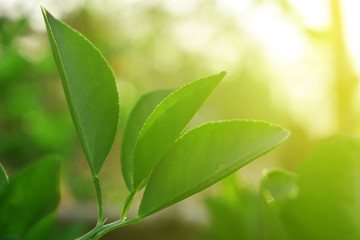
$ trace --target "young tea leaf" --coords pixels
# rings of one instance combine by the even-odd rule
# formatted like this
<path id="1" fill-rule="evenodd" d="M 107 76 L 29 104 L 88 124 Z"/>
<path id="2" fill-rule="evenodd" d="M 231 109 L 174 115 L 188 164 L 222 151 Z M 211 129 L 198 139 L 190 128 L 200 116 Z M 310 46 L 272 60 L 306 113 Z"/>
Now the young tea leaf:
<path id="1" fill-rule="evenodd" d="M 37 162 L 23 171 L 13 178 L 9 182 L 0 194 L 0 239 L 7 236 L 18 237 L 22 237 L 26 230 L 38 221 L 53 211 L 56 207 L 59 201 L 59 162 L 57 158 L 49 157 Z"/>
<path id="2" fill-rule="evenodd" d="M 129 191 L 131 192 L 134 190 L 133 181 L 133 159 L 134 151 L 137 139 L 140 131 L 146 120 L 154 110 L 157 105 L 167 96 L 171 93 L 171 90 L 156 90 L 143 95 L 138 101 L 131 112 L 128 119 L 126 124 L 122 141 L 121 154 L 121 164 L 123 176 L 124 180 Z"/>
<path id="3" fill-rule="evenodd" d="M 258 121 L 236 120 L 231 121 L 215 122 L 205 124 L 191 130 L 186 133 L 176 141 L 169 151 L 156 167 L 151 176 L 145 191 L 143 197 L 139 210 L 139 216 L 144 217 L 154 213 L 192 195 L 206 188 L 232 173 L 253 160 L 269 151 L 285 140 L 288 136 L 289 132 L 281 127 Z"/>
<path id="4" fill-rule="evenodd" d="M 69 108 L 83 148 L 93 174 L 96 175 L 100 170 L 113 144 L 117 130 L 119 114 L 119 103 L 117 90 L 115 82 L 115 78 L 109 66 L 98 50 L 83 36 L 79 33 L 55 18 L 43 8 L 43 14 L 54 57 L 60 73 L 64 90 Z"/>
<path id="5" fill-rule="evenodd" d="M 8 178 L 6 172 L 1 163 L 0 164 L 0 193 L 1 191 L 4 187 L 5 187 L 8 182 Z"/>
<path id="6" fill-rule="evenodd" d="M 299 178 L 298 182 L 299 186 L 299 194 L 297 198 L 284 205 L 283 216 L 293 240 L 311 239 L 325 239 L 329 240 L 346 239 L 360 239 L 360 206 L 359 202 L 360 186 L 360 140 L 356 138 L 344 136 L 338 136 L 330 139 L 324 142 L 314 149 L 310 155 L 303 163 L 298 172 Z"/>
<path id="7" fill-rule="evenodd" d="M 168 151 L 175 141 L 178 138 L 189 122 L 204 103 L 205 101 L 226 74 L 225 72 L 220 72 L 222 73 L 205 78 L 196 81 L 186 85 L 175 91 L 160 103 L 146 121 L 140 133 L 135 147 L 134 158 L 134 187 L 137 188 L 142 184 L 152 171 L 157 164 Z"/>

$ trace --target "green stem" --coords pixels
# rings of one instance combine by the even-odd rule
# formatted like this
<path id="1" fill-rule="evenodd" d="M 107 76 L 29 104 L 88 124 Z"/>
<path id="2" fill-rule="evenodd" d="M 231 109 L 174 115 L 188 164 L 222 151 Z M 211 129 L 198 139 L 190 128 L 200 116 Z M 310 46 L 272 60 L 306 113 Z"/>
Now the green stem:
<path id="1" fill-rule="evenodd" d="M 108 232 L 114 229 L 140 221 L 143 218 L 133 218 L 126 221 L 122 221 L 120 220 L 113 222 L 109 224 L 103 225 L 98 225 L 93 229 L 89 232 L 82 236 L 76 239 L 77 240 L 96 240 Z"/>
<path id="2" fill-rule="evenodd" d="M 133 223 L 135 223 L 141 220 L 143 218 L 135 217 L 137 218 L 132 218 L 126 221 L 126 215 L 132 203 L 135 196 L 138 191 L 138 189 L 135 190 L 129 194 L 125 201 L 120 220 L 107 224 L 104 225 L 104 222 L 102 221 L 103 217 L 103 212 L 101 192 L 100 185 L 98 177 L 94 174 L 93 178 L 96 190 L 98 202 L 98 207 L 99 207 L 98 211 L 99 215 L 98 216 L 98 220 L 97 224 L 94 229 L 93 229 L 84 235 L 76 239 L 77 240 L 95 240 L 99 238 L 108 232 L 119 227 L 120 227 Z"/>
<path id="3" fill-rule="evenodd" d="M 93 237 L 101 230 L 99 229 L 105 226 L 102 225 L 96 225 L 96 227 L 87 233 L 80 237 L 75 240 L 88 240 L 93 239 Z"/>
<path id="4" fill-rule="evenodd" d="M 94 237 L 93 239 L 95 240 L 100 238 L 102 236 L 108 232 L 109 232 L 114 229 L 127 225 L 138 222 L 143 218 L 133 218 L 126 221 L 123 221 L 119 220 L 109 224 L 103 226 L 97 233 Z"/>
<path id="5" fill-rule="evenodd" d="M 100 183 L 98 177 L 95 175 L 93 175 L 93 179 L 96 191 L 98 204 L 98 218 L 97 225 L 103 225 L 103 210 L 102 197 Z"/>
<path id="6" fill-rule="evenodd" d="M 126 199 L 125 202 L 121 215 L 120 219 L 121 221 L 125 221 L 126 219 L 126 215 L 130 207 L 137 192 L 138 191 L 133 191 L 133 193 L 132 191 Z"/>

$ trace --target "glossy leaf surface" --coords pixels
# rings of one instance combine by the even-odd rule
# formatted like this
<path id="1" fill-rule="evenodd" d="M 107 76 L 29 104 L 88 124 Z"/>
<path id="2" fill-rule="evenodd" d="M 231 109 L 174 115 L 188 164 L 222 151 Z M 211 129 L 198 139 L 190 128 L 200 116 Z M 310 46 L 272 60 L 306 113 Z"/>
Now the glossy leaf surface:
<path id="1" fill-rule="evenodd" d="M 97 174 L 100 170 L 113 144 L 117 130 L 119 114 L 119 103 L 117 90 L 113 73 L 103 57 L 95 47 L 82 35 L 65 24 L 55 18 L 43 8 L 43 13 L 51 46 L 56 63 L 61 76 L 62 82 L 68 105 L 83 148 L 93 174 Z"/>
<path id="2" fill-rule="evenodd" d="M 297 198 L 286 205 L 283 212 L 284 217 L 284 221 L 287 225 L 293 239 L 325 239 L 329 240 L 342 239 L 360 239 L 360 204 L 359 200 L 360 188 L 360 140 L 356 138 L 343 136 L 339 137 L 334 137 L 324 142 L 317 147 L 304 162 L 298 172 L 299 178 L 299 194 Z"/>
<path id="3" fill-rule="evenodd" d="M 0 194 L 0 238 L 8 236 L 19 237 L 30 227 L 38 221 L 53 211 L 56 207 L 59 201 L 59 161 L 52 157 L 50 157 L 37 162 L 23 171 L 13 178 L 9 182 Z"/>
<path id="4" fill-rule="evenodd" d="M 160 161 L 183 131 L 190 121 L 225 75 L 225 71 L 220 73 L 206 78 L 200 79 L 184 86 L 175 91 L 160 103 L 146 121 L 139 135 L 134 154 L 134 187 L 136 188 L 142 184 L 152 171 L 159 161 Z"/>
<path id="5" fill-rule="evenodd" d="M 151 175 L 140 206 L 139 213 L 139 217 L 145 217 L 175 203 L 200 191 L 213 184 L 232 173 L 248 163 L 272 149 L 285 140 L 288 136 L 289 132 L 280 127 L 265 122 L 255 121 L 246 121 L 234 120 L 232 121 L 214 122 L 205 124 L 191 130 L 178 139 L 166 155 L 156 167 Z"/>
<path id="6" fill-rule="evenodd" d="M 138 100 L 130 114 L 126 124 L 122 141 L 121 154 L 121 163 L 122 171 L 125 183 L 130 192 L 134 190 L 133 181 L 133 159 L 135 147 L 137 140 L 139 134 L 146 120 L 154 110 L 157 105 L 167 96 L 171 93 L 171 90 L 156 90 L 143 95 L 139 100 Z"/>

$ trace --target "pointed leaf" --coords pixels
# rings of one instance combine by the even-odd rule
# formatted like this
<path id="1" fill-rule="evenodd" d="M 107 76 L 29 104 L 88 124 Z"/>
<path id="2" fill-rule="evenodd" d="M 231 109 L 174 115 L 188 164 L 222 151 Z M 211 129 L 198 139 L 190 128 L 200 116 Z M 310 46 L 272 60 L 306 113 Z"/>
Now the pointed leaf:
<path id="1" fill-rule="evenodd" d="M 54 210 L 58 204 L 59 200 L 59 160 L 53 157 L 49 157 L 37 162 L 26 169 L 10 180 L 10 183 L 6 185 L 0 195 L 0 238 L 8 236 L 21 237 L 23 233 L 39 220 L 46 216 Z"/>
<path id="2" fill-rule="evenodd" d="M 196 193 L 206 188 L 232 173 L 253 160 L 269 151 L 285 140 L 288 136 L 289 132 L 280 127 L 265 122 L 232 120 L 233 121 L 214 122 L 205 124 L 191 130 L 178 139 L 166 155 L 155 168 L 150 178 L 141 203 L 139 211 L 139 216 L 144 217 L 160 210 Z"/>
<path id="3" fill-rule="evenodd" d="M 0 193 L 1 191 L 4 187 L 5 187 L 8 182 L 8 178 L 6 172 L 1 163 L 0 164 Z"/>
<path id="4" fill-rule="evenodd" d="M 284 206 L 283 215 L 284 221 L 287 225 L 293 239 L 325 239 L 329 240 L 342 239 L 360 239 L 360 204 L 359 200 L 360 192 L 360 139 L 346 136 L 340 136 L 334 137 L 324 142 L 314 149 L 307 159 L 303 163 L 298 172 L 299 178 L 298 182 L 299 186 L 299 194 L 297 198 Z"/>
<path id="5" fill-rule="evenodd" d="M 118 96 L 114 75 L 103 57 L 95 47 L 83 36 L 79 33 L 55 18 L 43 8 L 43 13 L 52 50 L 61 76 L 62 82 L 68 105 L 84 151 L 92 171 L 96 175 L 100 170 L 113 144 L 117 130 L 119 113 Z"/>
<path id="6" fill-rule="evenodd" d="M 182 87 L 171 94 L 158 105 L 150 116 L 146 121 L 139 135 L 135 149 L 134 156 L 134 187 L 136 188 L 143 184 L 156 165 L 163 157 L 188 124 L 189 122 L 204 103 L 205 101 L 226 74 L 225 72 L 220 72 L 222 73 L 195 81 Z"/>
<path id="7" fill-rule="evenodd" d="M 143 95 L 138 101 L 135 105 L 130 114 L 126 124 L 122 141 L 121 152 L 121 162 L 123 177 L 127 187 L 130 192 L 134 190 L 133 181 L 133 158 L 136 142 L 139 134 L 146 120 L 154 110 L 157 105 L 167 96 L 173 91 L 171 90 L 166 89 L 162 90 L 156 90 Z"/>

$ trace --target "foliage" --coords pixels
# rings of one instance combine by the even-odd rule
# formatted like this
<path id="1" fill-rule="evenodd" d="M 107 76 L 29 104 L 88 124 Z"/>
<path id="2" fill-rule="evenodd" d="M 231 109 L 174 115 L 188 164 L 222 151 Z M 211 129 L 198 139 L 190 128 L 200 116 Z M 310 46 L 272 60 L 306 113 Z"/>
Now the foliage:
<path id="1" fill-rule="evenodd" d="M 49 96 L 49 89 L 52 93 L 57 87 L 56 84 L 52 84 L 49 80 L 56 71 L 56 67 L 52 62 L 51 51 L 37 51 L 30 57 L 24 53 L 24 49 L 18 44 L 23 40 L 28 38 L 29 33 L 31 33 L 29 20 L 25 18 L 15 19 L 10 19 L 5 17 L 0 14 L 0 46 L 1 50 L 0 59 L 0 149 L 1 161 L 10 173 L 16 170 L 24 167 L 43 156 L 56 152 L 62 155 L 66 159 L 70 158 L 76 145 L 74 144 L 75 134 L 68 111 L 64 105 L 62 98 L 53 93 L 50 101 Z M 38 38 L 36 43 L 41 46 L 42 40 Z"/>
<path id="2" fill-rule="evenodd" d="M 58 21 L 48 13 L 45 18 L 53 53 L 62 79 L 67 102 L 85 153 L 92 171 L 95 175 L 99 172 L 107 156 L 114 141 L 118 122 L 119 109 L 118 102 L 118 96 L 115 84 L 115 78 L 110 68 L 100 54 L 91 43 L 86 40 L 70 28 Z"/>
<path id="3" fill-rule="evenodd" d="M 102 210 L 102 199 L 98 175 L 112 147 L 117 131 L 119 119 L 127 115 L 129 106 L 118 96 L 114 74 L 101 54 L 87 39 L 43 9 L 44 17 L 54 57 L 61 76 L 67 102 L 93 177 L 98 199 L 99 213 L 97 226 L 79 239 L 97 239 L 110 230 L 138 221 L 202 190 L 227 176 L 276 146 L 286 138 L 288 133 L 280 127 L 259 121 L 239 120 L 212 122 L 190 129 L 189 123 L 224 77 L 224 72 L 190 83 L 176 90 L 156 90 L 143 95 L 132 110 L 126 124 L 121 147 L 121 164 L 124 181 L 130 193 L 126 200 L 119 220 L 108 224 L 104 220 Z M 296 174 L 282 170 L 264 171 L 258 192 L 239 185 L 234 177 L 227 178 L 221 187 L 224 191 L 218 199 L 208 199 L 208 206 L 213 222 L 212 230 L 202 238 L 207 239 L 359 239 L 358 196 L 358 177 L 359 139 L 340 135 L 321 143 L 304 162 Z M 1 129 L 1 140 L 11 139 L 7 143 L 0 145 L 0 150 L 6 157 L 14 155 L 14 161 L 4 165 L 14 167 L 17 161 L 26 161 L 46 151 L 62 152 L 73 144 L 67 141 L 69 131 L 62 131 L 69 128 L 61 115 L 48 116 L 39 104 L 39 91 L 23 80 L 25 75 L 37 78 L 29 69 L 30 63 L 20 55 L 5 34 L 2 38 L 0 77 L 2 107 L 0 123 L 4 126 L 16 121 L 10 128 Z M 0 164 L 0 239 L 71 239 L 75 238 L 85 228 L 76 224 L 65 231 L 57 227 L 54 211 L 59 200 L 57 159 L 50 157 L 34 164 L 9 179 L 4 169 Z M 249 75 L 253 72 L 239 68 L 238 72 L 248 80 L 229 84 L 231 93 L 223 88 L 221 98 L 231 99 L 239 94 L 235 89 L 242 89 L 243 93 L 233 102 L 246 117 L 243 109 L 256 112 L 255 119 L 274 114 L 272 107 L 258 83 L 249 86 Z M 127 220 L 127 213 L 135 196 L 144 186 L 145 189 L 137 217 Z M 302 158 L 304 144 L 300 142 L 297 134 L 296 151 L 287 146 L 287 158 L 296 163 L 293 157 Z M 35 130 L 19 127 L 23 122 L 22 115 L 27 116 Z M 263 101 L 252 103 L 254 93 L 263 97 Z M 344 107 L 344 114 L 338 114 L 339 119 L 350 119 Z M 64 125 L 49 133 L 50 124 Z M 177 74 L 176 79 L 189 78 L 189 73 Z M 286 11 L 290 11 L 286 1 L 279 1 Z M 19 29 L 24 28 L 26 21 L 19 21 Z M 345 121 L 340 121 L 339 125 L 352 126 Z M 139 76 L 145 76 L 150 72 L 144 70 Z M 24 113 L 30 113 L 36 117 L 31 119 Z M 45 71 L 42 62 L 36 66 Z M 158 32 L 151 35 L 155 40 L 158 36 Z M 7 92 L 5 87 L 16 85 Z M 262 68 L 249 61 L 256 69 Z M 273 120 L 285 117 L 279 114 Z M 53 139 L 63 139 L 60 144 Z M 152 49 L 153 45 L 147 45 L 146 49 Z M 217 101 L 218 109 L 223 102 Z M 9 139 L 9 132 L 15 136 Z M 0 28 L 4 27 L 0 18 Z M 119 110 L 119 101 L 121 105 L 121 114 Z M 290 127 L 296 129 L 296 124 Z"/>
<path id="4" fill-rule="evenodd" d="M 334 137 L 324 142 L 317 147 L 313 151 L 298 170 L 299 180 L 299 194 L 297 198 L 290 201 L 285 205 L 282 214 L 284 221 L 288 226 L 289 232 L 294 239 L 304 239 L 310 237 L 316 239 L 360 239 L 359 204 L 358 194 L 359 190 L 360 139 L 346 136 L 340 136 Z"/>
<path id="5" fill-rule="evenodd" d="M 127 121 L 126 127 L 124 131 L 123 139 L 121 149 L 121 164 L 122 172 L 125 183 L 130 191 L 133 190 L 133 162 L 134 152 L 138 136 L 146 120 L 150 115 L 157 105 L 167 96 L 172 92 L 169 90 L 156 90 L 142 96 L 134 107 Z"/>
<path id="6" fill-rule="evenodd" d="M 172 92 L 162 100 L 166 94 L 154 97 L 150 103 L 143 103 L 145 95 L 136 106 L 130 116 L 140 116 L 139 122 L 135 123 L 128 121 L 126 138 L 131 142 L 123 144 L 122 163 L 125 180 L 130 192 L 119 221 L 104 225 L 100 184 L 97 176 L 112 146 L 116 133 L 119 112 L 118 99 L 114 78 L 111 70 L 98 50 L 83 36 L 55 18 L 43 8 L 43 13 L 52 49 L 60 74 L 69 108 L 92 173 L 98 199 L 99 215 L 96 227 L 79 239 L 96 239 L 112 229 L 139 221 L 143 218 L 198 192 L 220 180 L 251 161 L 274 148 L 288 137 L 289 132 L 278 126 L 263 122 L 246 120 L 234 120 L 204 124 L 184 133 L 184 129 L 214 89 L 225 76 L 224 72 L 192 82 Z M 146 186 L 138 217 L 126 220 L 126 213 L 136 193 L 144 186 Z M 176 184 L 175 189 L 171 184 Z"/>
<path id="7" fill-rule="evenodd" d="M 1 215 L 0 224 L 0 238 L 7 237 L 22 238 L 27 231 L 37 222 L 52 212 L 56 207 L 60 199 L 59 192 L 59 160 L 53 157 L 49 157 L 39 161 L 23 170 L 4 184 L 2 186 L 0 193 L 0 211 Z M 5 175 L 4 170 L 1 175 Z"/>
<path id="8" fill-rule="evenodd" d="M 284 239 L 292 240 L 301 239 L 356 239 L 360 237 L 358 215 L 358 167 L 360 163 L 360 139 L 347 136 L 336 136 L 325 141 L 315 148 L 302 164 L 296 174 L 282 170 L 274 170 L 266 172 L 263 176 L 260 186 L 259 194 L 250 189 L 232 187 L 231 190 L 236 197 L 230 202 L 225 199 L 208 199 L 208 207 L 212 217 L 213 229 L 202 239 L 216 239 L 220 236 L 225 235 L 225 239 Z M 237 185 L 232 181 L 233 186 Z M 241 224 L 229 223 L 236 222 Z"/>

